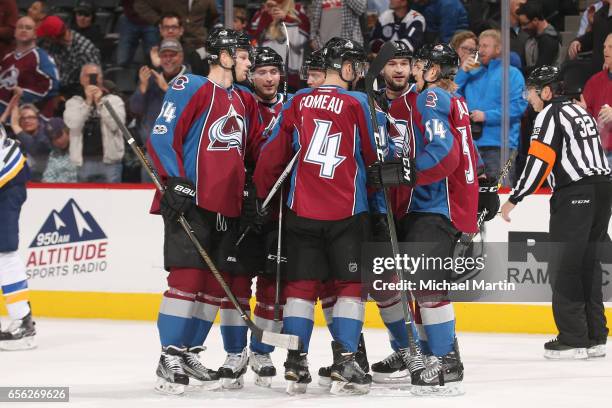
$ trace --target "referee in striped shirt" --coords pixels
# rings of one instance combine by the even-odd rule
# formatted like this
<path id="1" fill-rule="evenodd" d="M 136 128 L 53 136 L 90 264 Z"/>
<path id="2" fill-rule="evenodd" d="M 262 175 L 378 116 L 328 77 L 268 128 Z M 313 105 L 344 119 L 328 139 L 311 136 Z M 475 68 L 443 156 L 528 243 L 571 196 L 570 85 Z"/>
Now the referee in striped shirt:
<path id="1" fill-rule="evenodd" d="M 561 246 L 551 251 L 548 269 L 551 277 L 553 314 L 559 334 L 556 339 L 546 342 L 544 356 L 553 359 L 579 359 L 605 356 L 605 345 L 608 333 L 602 296 L 602 270 L 597 256 L 607 235 L 608 226 L 611 216 L 612 192 L 611 169 L 602 146 L 595 119 L 582 108 L 563 95 L 563 83 L 559 70 L 551 66 L 543 66 L 534 70 L 526 81 L 529 102 L 538 114 L 534 124 L 526 165 L 507 202 L 502 206 L 501 213 L 503 219 L 510 223 L 509 214 L 524 197 L 537 191 L 547 178 L 554 191 L 550 201 L 549 241 Z"/>

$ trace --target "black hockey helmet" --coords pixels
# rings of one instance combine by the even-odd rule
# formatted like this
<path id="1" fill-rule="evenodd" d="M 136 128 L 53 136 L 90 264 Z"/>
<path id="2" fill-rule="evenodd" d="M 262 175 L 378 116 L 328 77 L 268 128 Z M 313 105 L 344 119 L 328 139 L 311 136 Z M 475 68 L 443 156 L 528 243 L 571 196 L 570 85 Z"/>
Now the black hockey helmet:
<path id="1" fill-rule="evenodd" d="M 208 52 L 211 62 L 217 62 L 220 54 L 222 50 L 227 50 L 233 58 L 237 49 L 243 49 L 250 52 L 251 48 L 250 42 L 246 33 L 238 32 L 234 30 L 221 27 L 213 29 L 209 34 L 205 44 L 206 50 Z"/>
<path id="2" fill-rule="evenodd" d="M 284 62 L 281 56 L 275 51 L 271 48 L 267 47 L 258 47 L 254 49 L 253 54 L 251 69 L 253 72 L 257 67 L 268 66 L 273 66 L 277 67 L 282 72 L 284 67 Z"/>
<path id="3" fill-rule="evenodd" d="M 545 65 L 536 68 L 531 72 L 526 81 L 526 87 L 534 87 L 541 90 L 544 86 L 563 81 L 560 70 L 556 66 Z"/>
<path id="4" fill-rule="evenodd" d="M 360 64 L 364 68 L 367 61 L 367 56 L 362 45 L 353 41 L 337 37 L 334 37 L 327 42 L 322 50 L 322 57 L 326 68 L 335 70 L 340 72 L 343 63 L 347 61 L 351 61 L 356 69 Z M 365 70 L 362 69 L 364 74 Z"/>
<path id="5" fill-rule="evenodd" d="M 410 59 L 413 57 L 413 53 L 410 49 L 407 44 L 401 41 L 394 41 L 395 50 L 394 54 L 394 58 L 401 59 L 405 58 Z"/>
<path id="6" fill-rule="evenodd" d="M 305 58 L 302 67 L 300 71 L 300 78 L 305 81 L 308 79 L 308 70 L 314 70 L 325 71 L 326 69 L 325 62 L 323 56 L 323 48 L 312 52 L 309 56 Z"/>
<path id="7" fill-rule="evenodd" d="M 457 52 L 449 45 L 440 43 L 438 44 L 428 44 L 423 46 L 417 53 L 417 59 L 425 62 L 424 70 L 427 71 L 435 64 L 440 65 L 441 71 L 439 79 L 454 79 L 459 67 L 459 58 Z"/>

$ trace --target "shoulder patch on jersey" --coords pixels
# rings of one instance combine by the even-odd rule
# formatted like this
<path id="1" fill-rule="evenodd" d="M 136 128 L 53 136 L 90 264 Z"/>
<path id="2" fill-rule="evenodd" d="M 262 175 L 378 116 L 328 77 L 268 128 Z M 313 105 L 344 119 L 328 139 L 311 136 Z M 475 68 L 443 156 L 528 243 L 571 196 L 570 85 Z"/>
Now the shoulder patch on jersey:
<path id="1" fill-rule="evenodd" d="M 189 83 L 189 79 L 186 75 L 181 75 L 173 80 L 172 83 L 172 89 L 177 90 L 183 90 L 185 89 L 185 85 Z"/>
<path id="2" fill-rule="evenodd" d="M 436 93 L 432 91 L 428 91 L 427 95 L 426 96 L 426 102 L 425 104 L 427 107 L 434 108 L 437 106 L 438 97 Z"/>

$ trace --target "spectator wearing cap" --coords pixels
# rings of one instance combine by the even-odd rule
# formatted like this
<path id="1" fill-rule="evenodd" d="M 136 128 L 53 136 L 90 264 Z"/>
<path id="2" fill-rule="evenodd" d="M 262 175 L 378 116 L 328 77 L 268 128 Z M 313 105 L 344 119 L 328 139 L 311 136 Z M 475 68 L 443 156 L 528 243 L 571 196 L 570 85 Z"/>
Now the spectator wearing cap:
<path id="1" fill-rule="evenodd" d="M 422 13 L 426 22 L 425 43 L 431 43 L 440 42 L 449 43 L 455 32 L 468 29 L 468 20 L 467 11 L 460 0 L 415 0 L 412 8 Z"/>
<path id="2" fill-rule="evenodd" d="M 70 144 L 69 148 L 71 161 L 78 167 L 78 182 L 99 182 L 114 183 L 121 182 L 122 176 L 122 161 L 124 154 L 124 141 L 120 130 L 108 111 L 102 106 L 106 101 L 110 104 L 121 120 L 125 122 L 126 113 L 124 102 L 119 96 L 109 93 L 103 86 L 103 75 L 99 65 L 89 63 L 84 65 L 80 72 L 80 84 L 81 88 L 79 94 L 70 98 L 66 103 L 63 119 L 70 132 Z"/>
<path id="3" fill-rule="evenodd" d="M 263 46 L 270 47 L 280 55 L 288 67 L 288 85 L 291 91 L 298 90 L 301 86 L 299 75 L 305 54 L 305 48 L 309 38 L 310 22 L 301 5 L 295 4 L 293 0 L 267 0 L 253 17 L 248 34 L 253 40 L 256 46 Z M 287 50 L 287 42 L 281 22 L 285 23 L 291 47 Z M 359 42 L 363 43 L 363 37 Z"/>
<path id="4" fill-rule="evenodd" d="M 20 141 L 23 151 L 26 153 L 32 181 L 41 181 L 43 172 L 46 167 L 47 162 L 51 148 L 51 144 L 45 132 L 44 123 L 40 117 L 38 108 L 32 104 L 24 104 L 19 107 L 15 106 L 12 110 L 11 119 L 11 126 L 16 138 Z"/>
<path id="5" fill-rule="evenodd" d="M 49 156 L 46 167 L 42 176 L 42 182 L 65 183 L 73 183 L 77 182 L 77 167 L 70 161 L 69 148 L 70 139 L 69 136 L 69 130 L 61 118 L 51 118 L 45 126 L 46 134 L 50 141 L 52 147 Z"/>
<path id="6" fill-rule="evenodd" d="M 16 23 L 18 16 L 17 6 L 15 0 L 0 0 L 0 60 L 14 48 L 14 34 Z"/>
<path id="7" fill-rule="evenodd" d="M 101 50 L 103 45 L 104 35 L 98 25 L 94 24 L 95 18 L 95 7 L 90 1 L 82 0 L 77 3 L 77 4 L 74 10 L 74 16 L 71 25 L 71 29 L 90 40 L 97 48 Z"/>
<path id="8" fill-rule="evenodd" d="M 597 121 L 601 137 L 602 145 L 606 151 L 609 162 L 612 163 L 612 32 L 606 38 L 603 51 L 605 68 L 590 78 L 586 83 L 581 99 L 587 110 Z"/>
<path id="9" fill-rule="evenodd" d="M 135 0 L 134 5 L 134 9 L 139 16 L 149 24 L 153 25 L 157 25 L 164 13 L 173 12 L 179 15 L 184 27 L 183 42 L 183 46 L 186 52 L 200 48 L 204 46 L 208 31 L 207 27 L 212 27 L 218 16 L 215 0 L 192 0 L 188 1 L 156 0 Z"/>
<path id="10" fill-rule="evenodd" d="M 141 17 L 134 9 L 134 4 L 135 0 L 122 0 L 123 13 L 119 18 L 118 23 L 120 40 L 117 46 L 117 64 L 124 67 L 130 65 L 137 48 L 141 41 L 145 56 L 148 58 L 151 49 L 159 43 L 160 39 L 158 30 L 156 26 L 156 22 L 150 23 Z"/>
<path id="11" fill-rule="evenodd" d="M 159 29 L 162 40 L 174 40 L 180 42 L 184 33 L 184 29 L 181 18 L 178 14 L 172 12 L 163 14 L 159 24 Z M 198 75 L 204 76 L 208 75 L 209 67 L 207 60 L 207 53 L 204 47 L 201 47 L 196 50 L 188 50 L 183 53 L 184 62 L 189 66 L 191 72 Z M 151 47 L 150 55 L 151 65 L 156 68 L 160 67 L 161 63 L 159 55 L 159 46 Z"/>
<path id="12" fill-rule="evenodd" d="M 56 62 L 60 75 L 60 90 L 62 94 L 68 97 L 79 92 L 80 80 L 79 78 L 81 67 L 87 64 L 100 64 L 101 60 L 100 50 L 88 39 L 80 34 L 68 28 L 60 18 L 56 16 L 48 16 L 43 21 L 36 31 L 39 38 L 44 39 L 50 53 Z"/>
<path id="13" fill-rule="evenodd" d="M 143 145 L 145 145 L 161 109 L 165 93 L 171 81 L 178 76 L 189 72 L 187 68 L 183 63 L 184 56 L 182 47 L 179 41 L 175 39 L 168 39 L 161 42 L 159 49 L 159 53 L 161 72 L 152 69 L 145 65 L 140 68 L 139 73 L 139 84 L 136 90 L 132 95 L 129 101 L 129 108 L 132 114 L 138 118 L 139 124 L 138 130 Z"/>
<path id="14" fill-rule="evenodd" d="M 35 103 L 41 110 L 41 115 L 45 118 L 51 117 L 55 106 L 54 100 L 59 88 L 59 81 L 57 69 L 55 62 L 44 50 L 36 46 L 35 21 L 26 15 L 17 21 L 15 33 L 16 46 L 15 50 L 6 55 L 0 63 L 0 114 L 9 103 L 16 87 L 22 90 L 21 103 Z"/>

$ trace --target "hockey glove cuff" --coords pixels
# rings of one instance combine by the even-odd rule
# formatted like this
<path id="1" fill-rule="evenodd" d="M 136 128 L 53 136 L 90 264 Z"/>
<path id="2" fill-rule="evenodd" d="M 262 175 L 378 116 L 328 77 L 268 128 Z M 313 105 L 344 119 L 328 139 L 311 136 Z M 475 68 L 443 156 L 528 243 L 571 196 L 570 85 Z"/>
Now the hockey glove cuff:
<path id="1" fill-rule="evenodd" d="M 478 212 L 481 213 L 486 209 L 487 213 L 483 221 L 485 222 L 492 220 L 498 212 L 500 208 L 500 200 L 498 194 L 498 189 L 499 187 L 497 181 L 484 178 L 485 179 L 479 179 L 479 189 Z"/>
<path id="2" fill-rule="evenodd" d="M 378 161 L 367 168 L 367 185 L 376 188 L 384 188 L 402 185 L 406 185 L 413 186 L 416 182 L 416 174 L 414 171 L 414 160 L 404 157 L 405 158 L 390 160 L 382 163 Z"/>
<path id="3" fill-rule="evenodd" d="M 172 220 L 177 220 L 179 216 L 188 212 L 195 204 L 195 188 L 189 179 L 174 177 L 168 179 L 165 192 L 162 196 L 160 203 L 160 212 L 165 219 Z"/>

